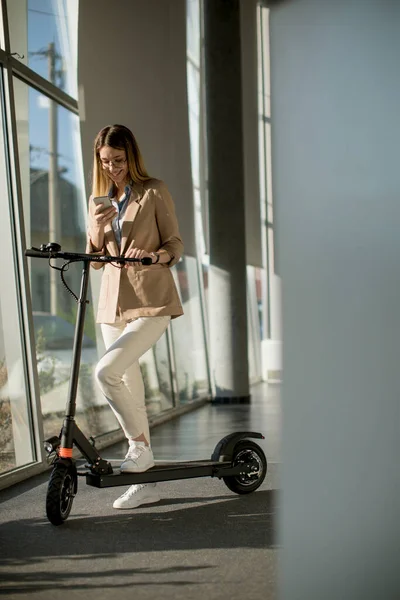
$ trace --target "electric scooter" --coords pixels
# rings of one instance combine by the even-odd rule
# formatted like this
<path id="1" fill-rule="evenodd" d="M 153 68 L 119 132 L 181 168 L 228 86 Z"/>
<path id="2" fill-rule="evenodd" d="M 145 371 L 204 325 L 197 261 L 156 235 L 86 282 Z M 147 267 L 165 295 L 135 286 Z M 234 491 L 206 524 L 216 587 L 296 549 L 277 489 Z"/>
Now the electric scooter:
<path id="1" fill-rule="evenodd" d="M 78 303 L 69 387 L 66 409 L 60 435 L 52 437 L 44 442 L 45 448 L 52 462 L 52 469 L 48 485 L 46 499 L 46 512 L 48 520 L 56 526 L 64 523 L 69 516 L 78 487 L 78 476 L 85 476 L 87 485 L 99 488 L 202 477 L 216 477 L 223 480 L 229 489 L 238 494 L 248 494 L 255 491 L 264 481 L 267 470 L 267 461 L 264 453 L 260 446 L 247 438 L 265 439 L 261 433 L 241 431 L 227 435 L 217 443 L 210 459 L 178 462 L 166 462 L 156 461 L 155 466 L 142 473 L 124 473 L 112 466 L 111 462 L 101 457 L 95 446 L 95 441 L 91 436 L 88 440 L 75 422 L 76 400 L 84 325 L 89 277 L 90 262 L 111 263 L 117 266 L 130 262 L 140 262 L 144 265 L 151 265 L 151 258 L 136 259 L 119 256 L 103 256 L 81 253 L 63 252 L 60 245 L 53 242 L 37 248 L 26 249 L 25 253 L 26 257 L 48 259 L 50 267 L 59 270 L 62 282 Z M 79 297 L 70 289 L 64 278 L 64 273 L 72 262 L 83 262 L 83 267 Z M 84 470 L 78 470 L 73 451 L 75 446 L 88 463 L 83 466 Z M 60 268 L 51 263 L 55 259 L 61 259 L 65 262 Z"/>

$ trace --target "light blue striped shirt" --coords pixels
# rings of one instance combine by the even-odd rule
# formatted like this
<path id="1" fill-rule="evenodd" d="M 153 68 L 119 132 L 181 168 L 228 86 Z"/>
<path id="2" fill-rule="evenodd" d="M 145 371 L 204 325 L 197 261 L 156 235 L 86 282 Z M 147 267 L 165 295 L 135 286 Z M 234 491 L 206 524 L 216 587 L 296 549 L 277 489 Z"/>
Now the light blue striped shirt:
<path id="1" fill-rule="evenodd" d="M 112 222 L 112 226 L 118 246 L 119 250 L 121 249 L 122 229 L 121 231 L 123 217 L 124 217 L 129 200 L 131 192 L 131 186 L 127 185 L 125 188 L 124 194 L 120 201 L 117 201 L 116 197 L 111 198 L 111 201 L 114 207 L 117 209 L 118 213 L 115 217 Z"/>

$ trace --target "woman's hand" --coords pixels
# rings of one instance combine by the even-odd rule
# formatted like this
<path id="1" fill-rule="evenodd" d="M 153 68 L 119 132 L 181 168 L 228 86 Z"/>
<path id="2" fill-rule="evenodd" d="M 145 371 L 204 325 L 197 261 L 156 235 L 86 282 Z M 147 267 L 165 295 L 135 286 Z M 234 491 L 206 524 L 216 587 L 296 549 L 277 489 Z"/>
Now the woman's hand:
<path id="1" fill-rule="evenodd" d="M 114 219 L 117 213 L 117 211 L 114 206 L 104 209 L 102 205 L 98 205 L 95 210 L 94 215 L 94 219 L 97 226 L 103 227 Z"/>
<path id="2" fill-rule="evenodd" d="M 127 250 L 124 254 L 125 258 L 132 258 L 141 259 L 147 257 L 151 258 L 153 263 L 155 262 L 155 258 L 154 258 L 153 254 L 150 253 L 144 250 L 137 248 L 132 248 Z M 131 266 L 136 263 L 125 263 L 124 267 L 127 268 Z"/>

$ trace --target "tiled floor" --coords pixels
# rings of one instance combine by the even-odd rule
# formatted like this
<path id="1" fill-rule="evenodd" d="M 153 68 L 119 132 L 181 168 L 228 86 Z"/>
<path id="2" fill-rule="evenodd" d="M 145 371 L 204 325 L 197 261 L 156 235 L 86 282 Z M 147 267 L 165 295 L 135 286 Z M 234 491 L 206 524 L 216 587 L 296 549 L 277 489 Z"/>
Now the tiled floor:
<path id="1" fill-rule="evenodd" d="M 209 600 L 275 600 L 277 595 L 278 547 L 276 528 L 276 515 L 279 505 L 279 464 L 280 416 L 279 387 L 263 384 L 252 388 L 253 402 L 249 405 L 207 405 L 176 420 L 155 427 L 152 431 L 152 442 L 157 460 L 208 458 L 221 437 L 234 431 L 259 431 L 266 436 L 261 442 L 269 462 L 267 478 L 256 492 L 243 496 L 232 493 L 221 480 L 209 477 L 159 483 L 161 502 L 131 510 L 117 511 L 112 508 L 113 501 L 123 490 L 114 487 L 99 489 L 87 486 L 81 477 L 70 517 L 61 527 L 50 526 L 45 514 L 45 502 L 49 474 L 45 473 L 0 492 L 0 593 L 9 600 L 19 600 L 28 595 L 31 600 L 62 600 L 66 595 L 73 600 L 86 600 L 94 596 L 98 600 L 130 600 L 135 597 L 144 600 L 201 600 L 205 597 Z M 103 457 L 117 458 L 124 455 L 125 443 L 101 451 Z"/>
<path id="2" fill-rule="evenodd" d="M 156 460 L 185 460 L 208 459 L 219 440 L 226 435 L 237 431 L 258 432 L 264 434 L 265 440 L 255 440 L 263 449 L 269 462 L 275 463 L 280 461 L 280 437 L 281 421 L 280 398 L 280 386 L 262 383 L 252 387 L 251 392 L 251 404 L 214 405 L 208 404 L 194 411 L 152 429 L 151 434 L 151 442 Z M 102 455 L 112 458 L 125 455 L 126 443 L 122 443 L 103 451 Z"/>

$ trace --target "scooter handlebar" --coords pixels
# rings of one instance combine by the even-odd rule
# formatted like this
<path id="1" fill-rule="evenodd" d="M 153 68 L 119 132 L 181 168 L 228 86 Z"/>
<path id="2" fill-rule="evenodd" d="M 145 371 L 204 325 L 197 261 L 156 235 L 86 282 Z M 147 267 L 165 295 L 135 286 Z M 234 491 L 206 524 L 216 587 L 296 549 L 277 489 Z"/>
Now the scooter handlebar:
<path id="1" fill-rule="evenodd" d="M 126 258 L 123 256 L 115 256 L 91 254 L 84 253 L 66 252 L 59 250 L 55 251 L 47 250 L 43 250 L 36 248 L 25 249 L 25 256 L 33 258 L 59 258 L 65 260 L 70 260 L 86 262 L 99 262 L 103 263 L 114 262 L 118 263 L 135 262 L 140 263 L 143 265 L 148 265 L 152 264 L 152 260 L 150 257 L 138 258 Z"/>

